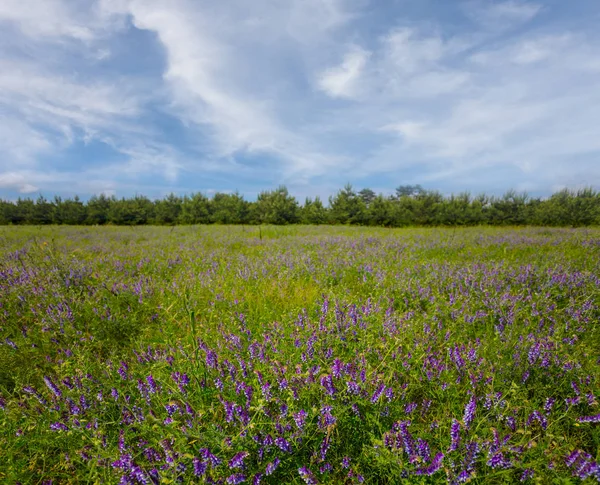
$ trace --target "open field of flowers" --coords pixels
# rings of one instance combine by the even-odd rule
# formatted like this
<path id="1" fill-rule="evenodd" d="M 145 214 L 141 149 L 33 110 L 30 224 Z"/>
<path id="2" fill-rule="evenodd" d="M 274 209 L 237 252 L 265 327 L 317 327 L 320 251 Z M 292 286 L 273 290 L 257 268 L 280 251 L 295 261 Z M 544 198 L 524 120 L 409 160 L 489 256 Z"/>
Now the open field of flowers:
<path id="1" fill-rule="evenodd" d="M 132 484 L 185 483 L 255 484 L 400 483 L 597 483 L 600 476 L 600 229 L 428 229 L 390 230 L 349 227 L 214 227 L 155 228 L 4 227 L 0 229 L 0 483 L 43 484 L 79 483 Z"/>

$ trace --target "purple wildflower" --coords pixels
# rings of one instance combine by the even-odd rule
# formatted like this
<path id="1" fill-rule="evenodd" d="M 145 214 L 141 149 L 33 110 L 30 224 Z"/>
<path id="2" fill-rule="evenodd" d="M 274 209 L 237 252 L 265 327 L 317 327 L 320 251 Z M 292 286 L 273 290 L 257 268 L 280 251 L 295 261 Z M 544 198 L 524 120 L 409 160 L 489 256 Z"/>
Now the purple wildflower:
<path id="1" fill-rule="evenodd" d="M 334 396 L 336 392 L 336 389 L 334 385 L 332 376 L 330 375 L 325 375 L 323 376 L 322 376 L 320 381 L 321 385 L 329 396 Z"/>
<path id="2" fill-rule="evenodd" d="M 54 393 L 56 397 L 60 398 L 62 395 L 62 393 L 56 384 L 52 381 L 50 377 L 46 376 L 44 376 L 43 380 L 48 388 Z"/>
<path id="3" fill-rule="evenodd" d="M 226 479 L 226 482 L 231 485 L 236 485 L 246 481 L 247 477 L 245 475 L 241 474 L 233 474 Z"/>
<path id="4" fill-rule="evenodd" d="M 317 485 L 317 481 L 314 475 L 311 471 L 311 470 L 305 466 L 298 469 L 298 472 L 303 480 L 307 485 Z"/>
<path id="5" fill-rule="evenodd" d="M 534 421 L 538 421 L 540 425 L 543 430 L 546 430 L 547 426 L 547 420 L 545 416 L 543 414 L 536 410 L 531 413 L 527 421 L 527 425 L 530 426 L 533 422 Z"/>
<path id="6" fill-rule="evenodd" d="M 532 478 L 533 478 L 534 473 L 532 469 L 528 468 L 529 469 L 525 469 L 522 474 L 519 481 L 522 482 L 524 482 Z"/>
<path id="7" fill-rule="evenodd" d="M 288 441 L 281 437 L 277 437 L 279 438 L 276 438 L 275 443 L 276 444 L 278 448 L 285 452 L 290 453 L 292 452 L 292 447 Z"/>
<path id="8" fill-rule="evenodd" d="M 330 406 L 324 406 L 321 410 L 321 419 L 320 426 L 322 429 L 332 425 L 336 423 L 336 418 L 332 415 L 331 414 L 332 407 Z"/>
<path id="9" fill-rule="evenodd" d="M 442 463 L 444 458 L 444 454 L 440 452 L 435 456 L 433 460 L 429 466 L 417 469 L 415 472 L 416 475 L 421 475 L 430 476 L 434 474 L 440 470 L 442 466 Z"/>
<path id="10" fill-rule="evenodd" d="M 343 458 L 341 463 L 342 467 L 342 468 L 347 469 L 350 467 L 350 458 L 346 456 L 344 457 Z"/>
<path id="11" fill-rule="evenodd" d="M 196 457 L 193 460 L 193 472 L 196 477 L 200 477 L 204 475 L 206 471 L 207 466 L 206 462 Z"/>
<path id="12" fill-rule="evenodd" d="M 68 429 L 68 427 L 64 424 L 60 422 L 55 422 L 50 425 L 50 429 L 54 431 L 63 430 L 63 431 L 67 431 Z"/>
<path id="13" fill-rule="evenodd" d="M 244 466 L 244 459 L 248 456 L 249 452 L 239 452 L 229 461 L 228 465 L 230 469 L 241 468 L 245 467 Z"/>
<path id="14" fill-rule="evenodd" d="M 463 422 L 466 429 L 469 429 L 470 425 L 473 421 L 476 409 L 476 399 L 474 395 L 467 404 L 464 411 Z"/>
<path id="15" fill-rule="evenodd" d="M 453 451 L 457 450 L 459 445 L 460 439 L 460 423 L 455 419 L 453 419 L 451 426 L 451 432 L 450 430 L 451 438 L 451 445 L 449 451 Z"/>
<path id="16" fill-rule="evenodd" d="M 265 471 L 265 475 L 269 476 L 275 472 L 280 463 L 280 459 L 276 457 L 274 461 L 267 464 Z"/>
<path id="17" fill-rule="evenodd" d="M 600 414 L 596 414 L 598 415 L 582 416 L 580 417 L 576 420 L 581 423 L 600 423 Z"/>
<path id="18" fill-rule="evenodd" d="M 295 423 L 298 428 L 298 429 L 302 430 L 304 428 L 305 422 L 307 415 L 306 411 L 305 411 L 301 409 L 301 410 L 294 414 L 293 413 L 293 418 Z"/>
<path id="19" fill-rule="evenodd" d="M 384 393 L 386 387 L 383 383 L 378 386 L 378 387 L 374 393 L 371 398 L 371 401 L 374 405 L 378 401 L 382 394 Z"/>

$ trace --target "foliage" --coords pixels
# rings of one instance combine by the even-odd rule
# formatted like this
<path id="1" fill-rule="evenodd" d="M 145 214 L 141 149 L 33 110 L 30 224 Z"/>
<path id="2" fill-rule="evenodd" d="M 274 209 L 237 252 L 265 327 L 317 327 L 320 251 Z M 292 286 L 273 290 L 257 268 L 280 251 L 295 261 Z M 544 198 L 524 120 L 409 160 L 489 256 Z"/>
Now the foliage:
<path id="1" fill-rule="evenodd" d="M 77 197 L 65 200 L 56 196 L 52 202 L 41 196 L 35 201 L 21 198 L 14 202 L 0 201 L 0 224 L 7 225 L 35 224 L 100 225 L 104 224 L 129 225 L 227 224 L 341 224 L 394 227 L 417 226 L 475 226 L 479 225 L 520 226 L 524 225 L 578 227 L 600 225 L 600 193 L 590 188 L 573 191 L 564 189 L 545 199 L 535 198 L 510 190 L 500 197 L 489 197 L 483 194 L 473 197 L 468 193 L 445 196 L 436 191 L 427 190 L 419 185 L 400 185 L 392 196 L 385 196 L 365 187 L 357 193 L 350 184 L 329 198 L 328 208 L 317 198 L 307 198 L 301 207 L 285 186 L 259 193 L 256 201 L 246 201 L 240 193 L 217 193 L 211 198 L 199 192 L 181 197 L 174 194 L 153 201 L 141 195 L 118 200 L 114 197 L 94 196 L 84 203 Z"/>

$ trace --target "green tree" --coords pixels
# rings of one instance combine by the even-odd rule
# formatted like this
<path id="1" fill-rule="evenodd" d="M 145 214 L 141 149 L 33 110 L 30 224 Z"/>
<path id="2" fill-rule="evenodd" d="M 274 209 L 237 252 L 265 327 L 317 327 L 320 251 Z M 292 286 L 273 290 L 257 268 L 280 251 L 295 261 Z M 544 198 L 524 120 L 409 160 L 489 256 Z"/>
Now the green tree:
<path id="1" fill-rule="evenodd" d="M 289 194 L 286 186 L 281 186 L 276 189 L 271 191 L 264 191 L 259 194 L 257 200 L 255 207 L 255 215 L 258 223 L 276 224 L 279 225 L 297 223 L 299 220 L 299 209 L 298 204 L 295 198 Z"/>
<path id="2" fill-rule="evenodd" d="M 318 196 L 313 200 L 310 198 L 306 197 L 305 203 L 300 212 L 301 216 L 301 222 L 304 224 L 312 224 L 317 225 L 326 223 L 328 215 L 327 210 L 324 206 L 320 198 Z"/>
<path id="3" fill-rule="evenodd" d="M 211 201 L 211 221 L 220 224 L 240 224 L 249 222 L 249 204 L 237 191 L 231 194 L 223 193 L 216 193 Z"/>
<path id="4" fill-rule="evenodd" d="M 86 208 L 87 215 L 86 222 L 87 224 L 100 225 L 106 224 L 109 220 L 109 214 L 111 211 L 112 204 L 116 202 L 115 197 L 108 197 L 101 193 L 99 196 L 94 195 L 87 201 Z"/>
<path id="5" fill-rule="evenodd" d="M 187 224 L 206 224 L 210 223 L 210 202 L 207 197 L 200 193 L 196 193 L 189 196 L 184 196 L 181 207 L 181 212 L 179 218 L 180 222 Z"/>
<path id="6" fill-rule="evenodd" d="M 154 208 L 154 220 L 157 224 L 172 225 L 176 224 L 179 220 L 182 209 L 182 199 L 171 192 L 166 198 L 155 201 Z"/>
<path id="7" fill-rule="evenodd" d="M 338 224 L 365 224 L 367 217 L 367 209 L 364 202 L 354 191 L 351 185 L 348 184 L 334 196 L 329 198 L 330 209 L 329 213 L 331 222 Z"/>
<path id="8" fill-rule="evenodd" d="M 54 197 L 54 222 L 57 224 L 80 225 L 85 223 L 87 218 L 87 208 L 79 198 L 77 195 L 72 199 L 63 200 L 59 197 Z"/>

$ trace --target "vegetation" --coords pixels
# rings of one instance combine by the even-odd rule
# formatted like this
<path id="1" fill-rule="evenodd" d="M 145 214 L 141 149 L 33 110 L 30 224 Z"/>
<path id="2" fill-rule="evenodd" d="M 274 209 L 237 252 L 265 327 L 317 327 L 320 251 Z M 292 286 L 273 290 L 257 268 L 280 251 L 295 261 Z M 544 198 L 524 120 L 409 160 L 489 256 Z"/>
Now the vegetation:
<path id="1" fill-rule="evenodd" d="M 503 197 L 473 196 L 467 193 L 445 197 L 438 192 L 425 190 L 420 186 L 400 186 L 392 196 L 377 195 L 370 189 L 355 190 L 348 185 L 329 199 L 327 208 L 319 198 L 307 199 L 302 207 L 284 186 L 271 191 L 262 191 L 254 202 L 247 201 L 238 193 L 217 193 L 211 199 L 200 193 L 180 197 L 172 194 L 161 200 L 151 200 L 143 196 L 118 199 L 102 195 L 93 197 L 84 203 L 77 198 L 64 200 L 56 196 L 52 202 L 41 196 L 35 201 L 21 198 L 14 202 L 0 201 L 0 224 L 22 225 L 27 224 L 41 225 L 46 224 L 91 225 L 102 224 L 127 225 L 226 224 L 343 224 L 392 227 L 421 226 L 474 226 L 479 225 L 516 226 L 520 225 L 581 227 L 600 224 L 600 193 L 590 188 L 573 191 L 565 189 L 544 200 L 509 190 Z"/>
<path id="2" fill-rule="evenodd" d="M 266 225 L 262 226 L 100 227 L 2 227 L 0 235 L 0 482 L 31 484 L 101 483 L 106 484 L 211 483 L 215 484 L 500 483 L 576 484 L 600 482 L 600 326 L 600 229 L 521 228 L 403 229 Z M 282 189 L 247 207 L 239 196 L 171 198 L 155 203 L 139 197 L 125 201 L 96 198 L 87 204 L 71 201 L 32 204 L 39 222 L 51 207 L 61 207 L 64 222 L 81 216 L 83 206 L 100 223 L 104 214 L 133 225 L 151 221 L 149 211 L 171 222 L 203 217 L 230 223 L 235 213 L 274 224 L 284 212 L 290 221 L 320 221 L 324 208 L 313 200 L 304 213 Z M 326 213 L 340 223 L 364 223 L 362 206 L 378 206 L 380 221 L 405 215 L 385 212 L 384 207 L 407 207 L 426 224 L 430 216 L 418 194 L 399 194 L 399 203 L 366 193 L 355 195 L 347 188 Z M 505 223 L 520 222 L 527 203 L 511 198 L 498 205 Z M 485 207 L 462 197 L 446 201 L 458 219 L 467 203 L 475 213 Z"/>

